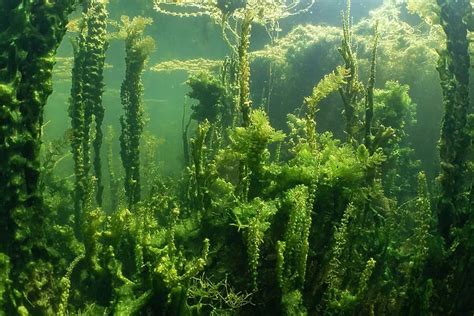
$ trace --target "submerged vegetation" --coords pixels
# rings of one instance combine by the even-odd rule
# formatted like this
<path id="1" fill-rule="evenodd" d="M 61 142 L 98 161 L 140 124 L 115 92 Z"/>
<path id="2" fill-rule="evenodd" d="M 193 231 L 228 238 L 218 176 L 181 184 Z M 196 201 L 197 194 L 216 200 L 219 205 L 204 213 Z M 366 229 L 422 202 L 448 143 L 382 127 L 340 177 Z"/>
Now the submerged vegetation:
<path id="1" fill-rule="evenodd" d="M 342 16 L 342 30 L 332 26 L 300 25 L 284 33 L 279 23 L 314 9 L 314 1 L 152 1 L 159 17 L 209 19 L 215 23 L 228 54 L 223 60 L 200 59 L 163 61 L 150 68 L 147 63 L 155 53 L 152 18 L 122 16 L 120 22 L 110 21 L 106 1 L 57 1 L 40 4 L 24 0 L 20 5 L 0 0 L 0 119 L 0 194 L 0 315 L 56 314 L 179 315 L 254 315 L 259 313 L 283 315 L 461 315 L 473 313 L 474 193 L 472 82 L 470 78 L 473 23 L 472 3 L 467 0 L 410 1 L 382 6 L 356 24 L 352 22 L 350 0 Z M 179 176 L 165 176 L 157 157 L 160 140 L 146 129 L 147 111 L 142 76 L 154 71 L 188 70 L 188 97 L 191 112 L 175 119 L 182 122 L 182 169 Z M 51 91 L 54 57 L 75 7 L 83 10 L 73 40 L 74 60 L 69 62 L 70 79 L 69 128 L 60 139 L 42 142 L 43 110 Z M 103 150 L 103 122 L 109 108 L 103 100 L 105 60 L 109 43 L 125 46 L 124 78 L 119 93 L 121 106 L 120 132 L 109 125 Z M 442 123 L 438 122 L 439 158 L 423 156 L 416 133 L 423 105 L 434 100 L 425 87 L 442 88 Z M 263 30 L 270 42 L 260 50 L 253 50 L 254 29 Z M 418 13 L 416 28 L 401 17 L 409 11 Z M 72 178 L 56 167 L 63 161 L 71 161 Z"/>

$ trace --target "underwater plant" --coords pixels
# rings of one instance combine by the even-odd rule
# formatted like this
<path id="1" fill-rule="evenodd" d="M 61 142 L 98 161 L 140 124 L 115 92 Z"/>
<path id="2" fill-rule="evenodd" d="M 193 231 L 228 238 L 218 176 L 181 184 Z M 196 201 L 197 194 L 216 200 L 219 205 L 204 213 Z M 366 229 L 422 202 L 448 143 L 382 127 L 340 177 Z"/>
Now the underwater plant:
<path id="1" fill-rule="evenodd" d="M 393 198 L 395 197 L 399 203 L 404 203 L 415 194 L 417 173 L 420 172 L 420 161 L 416 159 L 415 153 L 409 135 L 416 122 L 417 105 L 412 100 L 409 93 L 409 86 L 393 81 L 387 81 L 382 89 L 374 89 L 374 122 L 376 135 L 382 135 L 388 132 L 390 137 L 385 140 L 376 136 L 376 141 L 384 141 L 381 145 L 384 153 L 388 157 L 382 166 L 383 184 L 387 195 Z"/>
<path id="2" fill-rule="evenodd" d="M 255 17 L 255 22 L 265 26 L 269 35 L 273 32 L 279 32 L 279 21 L 289 17 L 307 12 L 314 4 L 316 0 L 311 0 L 307 2 L 299 0 L 290 1 L 260 0 L 194 0 L 178 1 L 171 3 L 166 0 L 154 0 L 155 6 L 155 10 L 163 14 L 179 17 L 186 17 L 209 16 L 216 24 L 221 25 L 226 42 L 231 43 L 227 37 L 227 32 L 233 37 L 238 37 L 232 25 L 235 20 L 243 20 L 248 13 Z M 187 8 L 192 8 L 191 12 L 182 9 Z"/>
<path id="3" fill-rule="evenodd" d="M 282 292 L 282 307 L 287 315 L 294 314 L 297 309 L 300 313 L 304 313 L 306 309 L 302 300 L 306 273 L 308 254 L 310 250 L 309 237 L 312 221 L 311 213 L 314 201 L 314 197 L 315 185 L 311 191 L 306 185 L 299 185 L 287 191 L 283 202 L 288 208 L 288 223 L 283 240 L 277 242 L 277 274 L 278 282 Z"/>
<path id="4" fill-rule="evenodd" d="M 444 112 L 440 140 L 440 151 L 441 169 L 439 178 L 440 192 L 437 206 L 438 220 L 438 227 L 446 254 L 445 261 L 446 267 L 440 269 L 442 274 L 453 276 L 449 283 L 439 285 L 439 290 L 446 294 L 446 301 L 455 301 L 452 305 L 444 304 L 446 313 L 460 313 L 474 308 L 472 302 L 468 302 L 464 297 L 473 287 L 472 272 L 468 272 L 464 263 L 471 260 L 472 238 L 466 239 L 464 233 L 472 230 L 468 227 L 472 224 L 472 205 L 469 200 L 469 194 L 472 190 L 473 182 L 468 167 L 473 142 L 468 124 L 470 109 L 470 78 L 469 69 L 471 65 L 470 59 L 468 33 L 469 27 L 467 22 L 473 14 L 473 10 L 471 2 L 467 0 L 461 1 L 437 0 L 440 10 L 440 22 L 446 36 L 446 48 L 440 52 L 438 68 L 443 95 Z"/>
<path id="5" fill-rule="evenodd" d="M 154 41 L 150 36 L 142 36 L 146 26 L 152 23 L 151 19 L 140 17 L 136 17 L 131 20 L 127 17 L 123 15 L 121 30 L 124 34 L 126 55 L 126 71 L 120 94 L 124 112 L 120 119 L 121 127 L 122 128 L 120 138 L 122 163 L 125 170 L 125 190 L 127 198 L 127 204 L 130 209 L 140 200 L 140 139 L 144 126 L 142 96 L 143 92 L 143 86 L 141 78 L 148 56 L 155 49 Z"/>
<path id="6" fill-rule="evenodd" d="M 248 13 L 245 17 L 242 23 L 241 30 L 240 43 L 238 47 L 239 69 L 240 98 L 239 105 L 239 109 L 242 116 L 242 125 L 245 127 L 249 126 L 250 122 L 250 112 L 251 108 L 250 91 L 250 64 L 248 56 L 248 50 L 250 46 L 251 27 L 251 23 L 253 19 L 252 15 Z"/>
<path id="7" fill-rule="evenodd" d="M 359 78 L 357 58 L 354 52 L 353 31 L 350 12 L 351 6 L 351 1 L 347 1 L 347 7 L 343 17 L 343 36 L 341 46 L 338 50 L 344 61 L 344 66 L 348 72 L 348 75 L 346 79 L 346 84 L 339 88 L 339 92 L 343 102 L 344 108 L 343 112 L 345 117 L 346 123 L 345 131 L 348 141 L 352 143 L 357 139 L 357 134 L 360 124 L 358 116 L 358 111 L 357 107 L 360 100 L 358 100 L 363 92 L 363 85 L 359 82 Z"/>
<path id="8" fill-rule="evenodd" d="M 234 0 L 156 0 L 110 1 L 108 19 L 103 1 L 81 1 L 76 9 L 84 11 L 67 26 L 74 41 L 73 59 L 67 42 L 54 73 L 59 84 L 51 101 L 64 110 L 69 87 L 71 128 L 49 138 L 61 112 L 54 110 L 50 125 L 42 124 L 42 109 L 51 88 L 52 63 L 57 45 L 66 31 L 67 16 L 74 8 L 72 1 L 21 1 L 21 5 L 0 0 L 0 60 L 0 176 L 4 177 L 0 189 L 0 315 L 155 315 L 435 315 L 472 313 L 474 234 L 473 138 L 474 124 L 468 89 L 472 89 L 465 37 L 471 42 L 472 0 L 389 1 L 353 24 L 350 0 L 343 14 L 342 29 L 325 25 L 303 25 L 324 11 L 306 11 L 314 1 Z M 442 168 L 439 182 L 434 179 L 435 168 L 426 170 L 425 165 L 440 165 L 435 156 L 423 152 L 426 135 L 439 130 L 439 124 L 419 125 L 426 115 L 434 120 L 445 114 L 440 143 Z M 212 44 L 226 42 L 228 50 L 210 44 L 211 56 L 227 56 L 220 60 L 196 56 L 192 45 L 204 46 L 197 37 L 185 43 L 186 36 L 208 31 L 216 22 L 223 32 L 214 36 Z M 158 56 L 151 56 L 155 41 L 144 30 L 163 36 L 163 44 L 180 42 Z M 162 83 L 156 72 L 185 69 L 191 76 L 178 72 L 173 88 Z M 155 25 L 146 17 L 115 19 L 124 13 L 147 14 L 154 2 L 160 15 Z M 180 157 L 180 139 L 161 138 L 170 132 L 182 137 L 186 163 L 175 170 L 168 161 Z M 125 53 L 117 41 L 107 52 L 106 27 L 119 27 L 112 36 L 125 41 Z M 189 59 L 160 62 L 148 74 L 147 60 L 169 56 Z M 406 9 L 436 13 L 430 24 L 408 13 Z M 102 92 L 108 103 L 121 102 L 124 111 L 103 112 Z M 107 150 L 102 150 L 102 120 L 110 124 L 105 139 Z M 107 90 L 103 83 L 105 53 L 112 63 L 106 74 Z M 438 47 L 440 51 L 440 87 L 434 61 Z M 156 117 L 167 124 L 145 127 L 145 121 Z M 156 91 L 144 91 L 144 82 L 156 85 Z M 204 30 L 187 30 L 203 21 Z M 182 118 L 179 97 L 186 95 Z M 461 3 L 466 11 L 466 19 L 459 19 Z M 436 106 L 444 95 L 445 112 Z M 113 138 L 120 123 L 121 137 Z M 166 117 L 167 106 L 174 115 Z M 329 8 L 342 4 L 332 1 Z M 418 159 L 426 159 L 421 168 Z"/>
<path id="9" fill-rule="evenodd" d="M 469 79 L 470 57 L 468 49 L 467 28 L 464 17 L 472 14 L 472 9 L 469 1 L 447 1 L 442 0 L 438 1 L 441 9 L 440 14 L 441 24 L 446 35 L 446 49 L 440 53 L 438 69 L 443 90 L 444 105 L 445 109 L 440 141 L 441 173 L 440 177 L 441 195 L 438 207 L 440 229 L 443 237 L 449 245 L 453 241 L 449 235 L 449 230 L 454 227 L 462 227 L 465 223 L 468 207 L 465 192 L 470 185 L 465 175 L 467 155 L 471 142 L 467 128 L 467 117 L 470 105 L 469 100 Z"/>
<path id="10" fill-rule="evenodd" d="M 0 45 L 0 113 L 1 121 L 0 146 L 0 189 L 2 196 L 0 204 L 1 227 L 0 248 L 2 259 L 2 277 L 0 281 L 2 290 L 2 309 L 8 314 L 24 314 L 29 312 L 46 313 L 51 310 L 50 302 L 52 294 L 47 288 L 51 286 L 49 277 L 52 268 L 49 262 L 44 227 L 47 216 L 39 189 L 40 171 L 40 152 L 44 107 L 48 98 L 52 91 L 52 74 L 55 53 L 65 33 L 69 15 L 74 7 L 74 1 L 61 0 L 45 5 L 36 1 L 2 1 L 0 3 L 0 35 L 2 39 Z"/>
<path id="11" fill-rule="evenodd" d="M 212 123 L 216 123 L 222 116 L 225 98 L 225 89 L 222 85 L 221 81 L 208 73 L 201 72 L 197 75 L 189 78 L 187 84 L 193 90 L 188 93 L 188 97 L 198 100 L 199 104 L 192 106 L 192 111 L 191 118 L 200 123 L 204 122 L 206 120 Z"/>
<path id="12" fill-rule="evenodd" d="M 104 88 L 103 77 L 105 55 L 108 45 L 106 38 L 106 29 L 107 11 L 104 3 L 100 1 L 88 1 L 83 3 L 83 9 L 81 25 L 78 36 L 73 43 L 74 53 L 74 65 L 72 71 L 70 104 L 69 109 L 72 130 L 71 143 L 75 173 L 75 196 L 74 200 L 75 208 L 76 234 L 81 237 L 80 229 L 83 219 L 83 214 L 86 208 L 86 198 L 91 191 L 96 191 L 96 202 L 98 206 L 102 206 L 103 184 L 101 166 L 102 123 L 104 115 L 104 108 L 102 104 L 102 96 Z M 95 189 L 89 186 L 89 172 L 93 164 L 96 185 Z M 91 161 L 91 142 L 94 150 L 93 163 Z"/>

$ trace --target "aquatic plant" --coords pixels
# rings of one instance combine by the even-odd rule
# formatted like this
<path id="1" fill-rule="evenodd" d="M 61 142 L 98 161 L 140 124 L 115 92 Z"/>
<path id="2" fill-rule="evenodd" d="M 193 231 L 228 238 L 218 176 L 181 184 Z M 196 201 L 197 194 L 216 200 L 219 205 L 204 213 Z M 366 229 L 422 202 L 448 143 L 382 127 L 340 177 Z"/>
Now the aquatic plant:
<path id="1" fill-rule="evenodd" d="M 342 27 L 343 31 L 343 36 L 341 46 L 338 50 L 344 61 L 344 66 L 348 72 L 345 85 L 339 88 L 339 92 L 343 101 L 344 109 L 343 113 L 345 117 L 346 123 L 345 131 L 349 142 L 354 142 L 357 138 L 357 132 L 360 127 L 360 124 L 358 116 L 358 108 L 357 108 L 360 96 L 363 92 L 363 86 L 359 80 L 357 57 L 354 52 L 353 31 L 350 12 L 351 8 L 351 1 L 347 1 L 347 8 L 343 16 L 343 23 Z"/>
<path id="2" fill-rule="evenodd" d="M 61 280 L 61 284 L 63 293 L 62 293 L 61 297 L 61 301 L 58 308 L 58 315 L 63 316 L 68 314 L 66 313 L 69 297 L 69 293 L 71 285 L 71 276 L 75 268 L 78 264 L 80 261 L 84 259 L 84 254 L 81 254 L 74 259 L 69 266 L 65 275 Z"/>
<path id="3" fill-rule="evenodd" d="M 189 95 L 194 101 L 191 114 L 183 112 L 183 133 L 188 161 L 181 176 L 165 176 L 157 155 L 161 140 L 144 130 L 143 86 L 141 80 L 152 45 L 143 34 L 148 18 L 124 19 L 116 36 L 126 40 L 126 72 L 120 95 L 125 110 L 122 116 L 121 157 L 127 179 L 122 183 L 122 170 L 115 170 L 113 131 L 110 126 L 106 141 L 110 200 L 98 207 L 90 153 L 85 159 L 82 140 L 88 132 L 87 152 L 92 151 L 95 135 L 94 114 L 86 113 L 85 92 L 73 94 L 79 102 L 74 110 L 77 126 L 90 126 L 82 134 L 69 130 L 62 138 L 45 143 L 41 150 L 41 175 L 37 192 L 42 191 L 44 204 L 41 215 L 22 200 L 21 211 L 5 217 L 0 226 L 7 233 L 0 236 L 0 314 L 150 314 L 195 315 L 210 314 L 343 315 L 471 313 L 472 272 L 468 269 L 474 252 L 472 207 L 474 196 L 471 180 L 473 147 L 467 145 L 464 164 L 466 208 L 448 229 L 448 239 L 444 240 L 438 230 L 432 202 L 440 197 L 430 178 L 419 172 L 411 144 L 417 103 L 435 99 L 418 88 L 424 85 L 437 43 L 434 36 L 423 40 L 425 24 L 416 29 L 403 22 L 399 7 L 385 6 L 354 26 L 350 21 L 349 9 L 344 13 L 343 30 L 322 26 L 300 26 L 259 52 L 249 52 L 251 25 L 262 24 L 273 37 L 277 32 L 279 18 L 288 13 L 277 10 L 301 2 L 259 1 L 186 1 L 159 4 L 160 8 L 186 15 L 209 10 L 223 26 L 233 54 L 207 73 L 196 72 L 188 79 Z M 74 236 L 74 183 L 70 179 L 70 159 L 64 148 L 70 139 L 89 171 L 82 181 L 81 241 Z M 2 130 L 20 129 L 21 116 L 4 112 L 11 99 L 24 97 L 25 88 L 5 95 L 2 91 L 25 79 L 18 75 L 13 84 L 0 82 L 0 112 L 9 119 Z M 1 60 L 16 61 L 29 57 L 12 49 L 11 43 L 26 45 L 17 39 L 6 46 L 7 54 L 0 54 L 0 80 L 8 73 Z M 452 97 L 458 78 L 447 76 L 445 97 Z M 464 130 L 471 141 L 474 134 L 474 116 L 467 116 Z M 0 149 L 13 151 L 19 134 L 11 134 Z M 282 104 L 268 114 L 267 89 L 272 89 L 272 104 Z M 288 128 L 280 132 L 276 116 L 285 114 Z M 374 18 L 379 18 L 380 43 L 372 34 Z M 88 90 L 75 79 L 72 92 Z M 446 73 L 456 70 L 448 53 Z M 87 45 L 84 23 L 78 39 Z M 73 74 L 86 76 L 87 69 L 76 67 Z M 0 169 L 0 175 L 9 175 L 18 169 Z M 5 161 L 1 155 L 0 167 L 11 167 Z M 161 65 L 181 68 L 181 63 Z M 375 67 L 378 77 L 379 87 L 375 85 Z M 62 74 L 69 60 L 59 67 Z M 392 75 L 400 81 L 386 81 Z M 273 62 L 272 75 L 266 72 Z M 359 78 L 369 78 L 364 86 Z"/>
<path id="4" fill-rule="evenodd" d="M 416 122 L 416 116 L 417 106 L 412 100 L 409 93 L 409 86 L 400 84 L 399 82 L 387 81 L 383 89 L 374 89 L 374 113 L 375 141 L 378 142 L 387 158 L 386 162 L 382 165 L 383 183 L 387 194 L 391 197 L 396 197 L 399 202 L 403 203 L 414 195 L 417 181 L 416 176 L 420 168 L 420 163 L 415 157 L 414 150 L 410 141 L 409 134 Z M 383 140 L 382 134 L 390 133 L 388 139 Z"/>
<path id="5" fill-rule="evenodd" d="M 96 204 L 102 206 L 103 189 L 100 152 L 102 141 L 102 123 L 104 115 L 104 108 L 102 104 L 102 96 L 104 87 L 103 78 L 105 55 L 108 45 L 106 38 L 107 11 L 104 3 L 100 1 L 89 1 L 84 3 L 81 25 L 78 36 L 73 44 L 74 52 L 74 65 L 72 71 L 71 98 L 70 97 L 69 115 L 71 119 L 72 132 L 71 143 L 75 172 L 75 202 L 76 235 L 81 236 L 80 228 L 85 210 L 85 198 L 93 188 L 89 186 L 89 172 L 93 164 L 96 183 Z M 93 163 L 91 163 L 91 142 L 94 150 Z"/>
<path id="6" fill-rule="evenodd" d="M 378 31 L 378 27 L 376 24 L 375 30 L 375 34 L 373 42 L 373 46 L 371 56 L 370 68 L 369 77 L 368 83 L 366 88 L 365 111 L 365 124 L 364 143 L 366 148 L 372 153 L 377 149 L 373 147 L 373 141 L 372 128 L 374 112 L 374 100 L 375 78 L 376 62 L 377 48 L 379 36 Z"/>
<path id="7" fill-rule="evenodd" d="M 296 309 L 302 314 L 306 309 L 302 300 L 306 273 L 306 266 L 308 254 L 310 249 L 309 236 L 312 221 L 311 212 L 313 207 L 315 186 L 310 193 L 308 186 L 300 185 L 291 189 L 285 194 L 285 198 L 283 202 L 288 213 L 288 221 L 283 241 L 277 241 L 277 276 L 282 293 L 282 307 L 286 315 L 291 315 Z"/>
<path id="8" fill-rule="evenodd" d="M 106 137 L 107 151 L 107 169 L 109 181 L 110 206 L 110 210 L 117 210 L 120 203 L 120 193 L 119 188 L 120 182 L 120 177 L 116 174 L 115 169 L 114 158 L 113 143 L 115 136 L 114 130 L 112 126 L 108 126 L 107 131 Z"/>
<path id="9" fill-rule="evenodd" d="M 448 246 L 452 241 L 449 232 L 451 228 L 463 226 L 466 220 L 467 202 L 465 193 L 469 184 L 465 175 L 467 155 L 471 143 L 466 126 L 469 107 L 469 76 L 470 58 L 468 50 L 467 27 L 463 17 L 473 13 L 469 1 L 461 1 L 457 2 L 441 0 L 437 2 L 441 8 L 441 24 L 446 34 L 446 50 L 440 53 L 438 69 L 442 86 L 445 110 L 440 141 L 441 173 L 439 181 L 442 190 L 438 207 L 440 229 L 443 237 L 446 241 Z"/>
<path id="10" fill-rule="evenodd" d="M 251 23 L 253 19 L 252 15 L 248 13 L 245 17 L 241 27 L 240 43 L 238 48 L 239 68 L 240 99 L 239 104 L 239 109 L 242 116 L 242 125 L 245 127 L 249 126 L 250 122 L 250 112 L 251 108 L 250 91 L 250 63 L 248 57 L 248 50 L 250 46 L 251 27 Z"/>
<path id="11" fill-rule="evenodd" d="M 412 236 L 405 241 L 412 246 L 409 248 L 404 246 L 404 249 L 412 249 L 410 256 L 411 258 L 407 265 L 406 271 L 407 279 L 407 288 L 405 309 L 417 314 L 429 312 L 430 306 L 430 301 L 433 290 L 433 283 L 432 279 L 426 276 L 425 267 L 430 254 L 430 243 L 432 243 L 433 237 L 432 231 L 433 231 L 434 222 L 431 215 L 432 211 L 430 197 L 427 185 L 426 175 L 422 172 L 418 174 L 417 196 L 414 202 L 414 211 L 413 219 L 415 223 L 414 231 Z"/>
<path id="12" fill-rule="evenodd" d="M 464 282 L 471 274 L 466 274 L 464 260 L 470 260 L 469 250 L 472 244 L 472 240 L 462 238 L 463 231 L 469 231 L 469 221 L 472 211 L 469 199 L 469 193 L 472 187 L 472 176 L 467 172 L 469 155 L 472 145 L 468 122 L 468 114 L 470 109 L 469 82 L 469 75 L 470 61 L 467 19 L 473 14 L 471 2 L 467 0 L 461 1 L 440 0 L 436 1 L 440 7 L 440 17 L 441 25 L 446 35 L 446 49 L 440 52 L 438 67 L 443 94 L 444 114 L 441 131 L 440 146 L 441 171 L 439 176 L 440 194 L 437 207 L 439 232 L 444 242 L 444 249 L 448 251 L 445 259 L 448 267 L 441 269 L 444 275 L 457 275 L 448 284 L 440 285 L 440 290 L 446 293 L 446 302 L 455 301 L 453 305 L 446 305 L 446 313 L 463 313 L 460 311 L 474 308 L 472 302 L 467 302 L 463 297 L 472 289 L 472 282 Z"/>
<path id="13" fill-rule="evenodd" d="M 221 68 L 223 63 L 222 60 L 214 60 L 199 58 L 200 59 L 180 60 L 173 60 L 161 62 L 151 67 L 150 70 L 156 72 L 166 72 L 177 71 L 179 70 L 188 72 L 190 74 L 198 74 L 202 72 L 209 72 L 216 73 Z"/>
<path id="14" fill-rule="evenodd" d="M 251 276 L 252 289 L 257 289 L 258 265 L 259 267 L 260 261 L 261 249 L 266 231 L 270 228 L 272 218 L 277 211 L 275 203 L 270 201 L 263 201 L 259 198 L 255 198 L 249 202 L 241 205 L 235 209 L 233 211 L 239 230 L 243 229 L 247 251 L 248 264 Z"/>
<path id="15" fill-rule="evenodd" d="M 84 94 L 89 99 L 92 104 L 94 119 L 95 133 L 93 142 L 94 154 L 93 164 L 94 168 L 94 174 L 96 178 L 97 184 L 96 201 L 98 206 L 102 206 L 104 188 L 101 165 L 101 148 L 103 140 L 102 124 L 105 110 L 102 103 L 102 96 L 104 88 L 103 79 L 103 74 L 105 63 L 105 52 L 108 47 L 108 43 L 106 39 L 106 28 L 107 14 L 105 2 L 100 1 L 91 1 L 87 14 L 92 17 L 88 20 L 89 26 L 88 42 L 89 44 L 89 54 L 94 56 L 96 64 L 88 64 L 88 74 L 85 78 L 88 84 L 86 84 Z"/>
<path id="16" fill-rule="evenodd" d="M 120 119 L 122 131 L 120 137 L 122 163 L 125 170 L 125 189 L 128 207 L 132 208 L 140 199 L 140 138 L 144 127 L 142 98 L 143 88 L 141 77 L 147 58 L 154 48 L 154 42 L 152 38 L 148 36 L 144 37 L 143 33 L 147 25 L 151 24 L 151 19 L 136 17 L 131 20 L 127 17 L 123 15 L 121 30 L 125 39 L 126 61 L 126 71 L 120 94 L 124 112 Z"/>
<path id="17" fill-rule="evenodd" d="M 218 24 L 222 26 L 223 36 L 227 37 L 226 31 L 234 37 L 236 33 L 232 26 L 230 19 L 235 20 L 243 19 L 248 12 L 255 16 L 255 22 L 265 26 L 270 36 L 271 32 L 278 31 L 280 20 L 309 11 L 316 1 L 311 0 L 307 3 L 299 0 L 293 1 L 283 1 L 267 0 L 263 1 L 259 0 L 194 0 L 178 1 L 171 3 L 166 0 L 154 0 L 155 6 L 155 10 L 163 14 L 179 17 L 189 17 L 208 16 Z M 182 10 L 187 8 L 191 11 Z"/>
<path id="18" fill-rule="evenodd" d="M 12 314 L 32 312 L 46 312 L 50 309 L 51 292 L 45 289 L 51 285 L 48 276 L 52 267 L 47 263 L 48 255 L 45 242 L 44 225 L 47 215 L 43 206 L 41 194 L 38 190 L 40 171 L 41 128 L 43 121 L 43 109 L 48 97 L 52 91 L 52 74 L 55 53 L 65 33 L 69 15 L 74 7 L 74 1 L 61 0 L 47 5 L 33 1 L 12 2 L 8 1 L 0 1 L 1 14 L 0 31 L 1 40 L 0 87 L 0 115 L 2 122 L 0 137 L 0 170 L 2 198 L 0 204 L 1 229 L 0 250 L 3 260 L 2 287 L 6 286 L 7 292 L 3 294 L 2 304 L 6 313 Z M 7 262 L 13 269 L 4 269 Z"/>
<path id="19" fill-rule="evenodd" d="M 201 72 L 197 76 L 193 76 L 188 79 L 187 83 L 193 91 L 188 92 L 188 97 L 198 100 L 199 104 L 192 106 L 193 113 L 191 114 L 191 118 L 202 124 L 207 119 L 211 124 L 217 122 L 222 116 L 225 98 L 225 89 L 220 80 L 207 73 Z"/>
<path id="20" fill-rule="evenodd" d="M 249 87 L 250 83 L 250 72 L 249 68 L 250 60 L 248 52 L 251 28 L 251 24 L 255 23 L 263 26 L 270 38 L 271 44 L 273 44 L 281 31 L 279 24 L 281 20 L 296 15 L 308 12 L 315 2 L 311 0 L 307 3 L 299 0 L 294 1 L 254 0 L 215 0 L 209 1 L 195 0 L 174 2 L 172 7 L 170 1 L 155 0 L 155 9 L 163 14 L 179 17 L 188 17 L 209 16 L 214 23 L 220 25 L 222 38 L 230 50 L 231 59 L 238 59 L 239 65 L 239 78 L 235 79 L 239 81 L 240 89 L 240 102 L 234 107 L 242 113 L 244 126 L 248 125 L 248 117 L 251 104 Z M 170 61 L 158 65 L 153 69 L 160 70 L 163 66 L 181 69 L 192 70 L 196 66 L 188 67 L 190 61 Z M 266 101 L 269 110 L 272 87 L 272 80 L 269 80 Z M 209 66 L 215 65 L 215 61 L 204 60 L 198 61 Z M 271 62 L 269 68 L 269 75 L 273 74 L 273 67 Z"/>
<path id="21" fill-rule="evenodd" d="M 210 129 L 211 125 L 207 120 L 198 125 L 196 136 L 191 141 L 191 150 L 192 166 L 191 175 L 193 182 L 190 183 L 189 191 L 190 189 L 189 198 L 191 203 L 193 204 L 194 208 L 200 211 L 204 211 L 204 207 L 205 191 L 207 186 L 206 179 L 206 163 L 207 157 L 206 152 L 207 148 L 205 145 L 205 140 Z"/>
<path id="22" fill-rule="evenodd" d="M 433 24 L 439 24 L 439 20 L 440 8 L 438 5 L 436 0 L 407 0 L 407 9 L 411 12 L 415 13 L 424 18 L 428 23 Z"/>
<path id="23" fill-rule="evenodd" d="M 191 281 L 191 285 L 188 289 L 188 305 L 190 306 L 190 310 L 196 313 L 209 313 L 212 315 L 231 313 L 237 312 L 247 305 L 252 304 L 251 299 L 251 293 L 241 292 L 236 291 L 229 283 L 227 277 L 225 279 L 218 282 L 211 282 L 204 274 L 198 277 L 194 277 Z"/>
<path id="24" fill-rule="evenodd" d="M 316 124 L 315 120 L 316 114 L 318 110 L 318 106 L 321 101 L 326 98 L 332 93 L 340 89 L 345 82 L 348 72 L 345 68 L 340 67 L 330 74 L 325 76 L 318 84 L 314 87 L 311 95 L 305 99 L 305 103 L 307 108 L 306 121 L 306 130 L 308 141 L 313 150 L 315 150 L 316 144 Z"/>
<path id="25" fill-rule="evenodd" d="M 267 116 L 263 110 L 252 110 L 250 117 L 250 124 L 246 127 L 237 127 L 229 134 L 230 142 L 230 148 L 227 149 L 233 151 L 233 156 L 237 158 L 239 163 L 239 171 L 238 194 L 241 198 L 243 202 L 260 195 L 265 184 L 264 180 L 265 166 L 269 159 L 269 153 L 268 146 L 273 143 L 278 142 L 283 140 L 285 136 L 283 132 L 275 130 L 270 124 Z"/>

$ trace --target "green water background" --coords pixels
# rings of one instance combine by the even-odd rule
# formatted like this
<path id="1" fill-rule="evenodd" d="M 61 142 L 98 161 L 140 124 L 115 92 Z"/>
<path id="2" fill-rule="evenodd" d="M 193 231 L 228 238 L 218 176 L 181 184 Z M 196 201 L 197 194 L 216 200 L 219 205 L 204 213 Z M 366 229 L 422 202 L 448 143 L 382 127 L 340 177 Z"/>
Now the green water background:
<path id="1" fill-rule="evenodd" d="M 189 89 L 185 83 L 189 75 L 185 71 L 163 72 L 153 72 L 148 69 L 159 62 L 176 59 L 182 60 L 198 58 L 223 59 L 230 52 L 221 37 L 220 28 L 206 17 L 188 18 L 178 18 L 161 14 L 154 11 L 150 0 L 111 0 L 108 6 L 110 19 L 119 20 L 121 15 L 135 16 L 140 15 L 152 18 L 154 23 L 146 29 L 146 34 L 152 36 L 156 42 L 156 49 L 148 61 L 147 70 L 143 73 L 145 115 L 147 122 L 145 129 L 160 140 L 157 155 L 163 175 L 178 175 L 183 166 L 182 134 L 182 119 L 185 96 Z M 417 118 L 418 122 L 413 131 L 412 138 L 418 157 L 422 160 L 424 169 L 431 175 L 436 174 L 438 164 L 436 147 L 442 110 L 439 84 L 435 76 L 431 85 L 416 87 L 416 79 L 409 82 L 412 86 L 409 94 L 418 105 Z M 115 164 L 120 165 L 118 137 L 120 133 L 119 117 L 122 113 L 122 106 L 120 102 L 120 86 L 124 76 L 124 43 L 120 40 L 112 40 L 107 52 L 106 63 L 112 67 L 106 68 L 104 75 L 105 88 L 103 103 L 105 107 L 104 131 L 108 125 L 113 126 L 115 134 L 114 150 Z M 70 119 L 67 113 L 70 91 L 70 78 L 59 77 L 56 73 L 53 79 L 54 91 L 50 97 L 45 109 L 45 119 L 44 140 L 60 138 L 70 126 Z M 341 27 L 341 11 L 345 9 L 345 0 L 318 0 L 312 9 L 307 13 L 284 20 L 281 25 L 283 36 L 299 24 L 319 24 Z M 369 15 L 369 11 L 383 4 L 383 0 L 359 0 L 352 2 L 352 14 L 354 23 Z M 342 116 L 328 114 L 328 112 L 340 111 L 340 107 L 322 107 L 321 115 L 331 117 L 336 121 L 322 121 L 318 127 L 323 130 L 333 130 L 337 133 L 338 127 L 342 127 Z M 253 27 L 251 52 L 262 48 L 270 41 L 262 27 Z M 73 57 L 71 41 L 77 34 L 69 31 L 58 51 L 58 57 Z M 273 108 L 270 118 L 278 128 L 284 128 L 277 117 L 284 118 L 288 109 Z M 322 70 L 309 64 L 310 72 L 301 75 L 310 76 L 314 84 L 326 73 Z M 62 171 L 72 173 L 72 159 L 66 159 L 58 169 Z M 188 100 L 185 108 L 189 117 L 192 100 Z M 312 86 L 308 86 L 301 94 L 309 94 Z M 378 88 L 382 86 L 385 79 L 376 81 Z M 107 145 L 102 147 L 104 157 Z M 259 81 L 254 76 L 251 81 Z M 77 18 L 80 13 L 76 13 L 73 17 Z M 109 27 L 110 32 L 116 31 Z"/>

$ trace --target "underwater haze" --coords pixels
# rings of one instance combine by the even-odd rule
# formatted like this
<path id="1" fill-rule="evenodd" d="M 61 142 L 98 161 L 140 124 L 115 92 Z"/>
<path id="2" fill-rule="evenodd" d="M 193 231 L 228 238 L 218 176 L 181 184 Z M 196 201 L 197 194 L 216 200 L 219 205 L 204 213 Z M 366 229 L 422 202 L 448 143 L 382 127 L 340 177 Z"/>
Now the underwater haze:
<path id="1" fill-rule="evenodd" d="M 473 315 L 474 311 L 474 108 L 473 100 L 474 0 L 20 0 L 0 0 L 0 313 L 8 315 Z"/>

